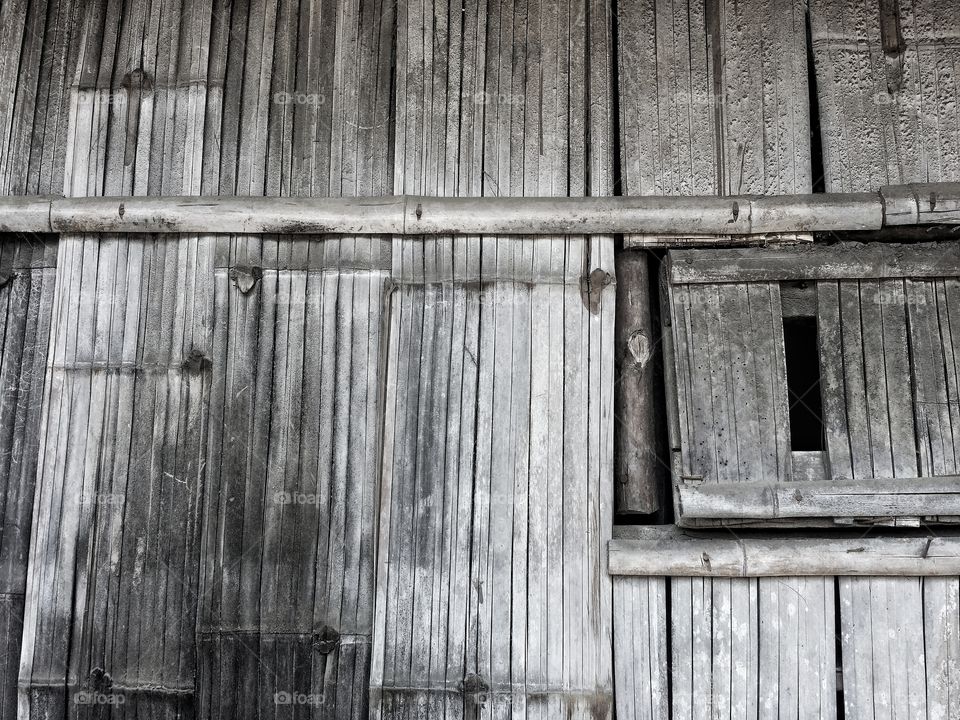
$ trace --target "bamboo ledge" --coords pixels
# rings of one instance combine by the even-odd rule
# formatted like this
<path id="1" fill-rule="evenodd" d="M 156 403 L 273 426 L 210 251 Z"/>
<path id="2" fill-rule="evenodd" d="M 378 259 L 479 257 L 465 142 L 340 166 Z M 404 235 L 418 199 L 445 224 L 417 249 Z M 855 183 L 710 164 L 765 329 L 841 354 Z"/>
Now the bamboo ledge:
<path id="1" fill-rule="evenodd" d="M 744 236 L 822 232 L 873 231 L 900 226 L 960 224 L 960 183 L 932 183 L 885 187 L 874 193 L 781 195 L 777 196 L 679 197 L 675 196 L 482 198 L 426 197 L 405 195 L 374 198 L 327 198 L 210 196 L 98 197 L 68 198 L 53 196 L 0 197 L 0 232 L 65 233 L 183 233 L 419 235 L 568 235 L 603 234 L 701 236 Z"/>
<path id="2" fill-rule="evenodd" d="M 801 533 L 770 533 L 684 530 L 674 526 L 619 526 L 614 528 L 614 538 L 608 544 L 609 574 L 617 576 L 757 577 L 802 576 L 952 576 L 960 574 L 960 531 L 901 531 L 865 537 L 862 531 L 851 533 L 808 531 Z"/>

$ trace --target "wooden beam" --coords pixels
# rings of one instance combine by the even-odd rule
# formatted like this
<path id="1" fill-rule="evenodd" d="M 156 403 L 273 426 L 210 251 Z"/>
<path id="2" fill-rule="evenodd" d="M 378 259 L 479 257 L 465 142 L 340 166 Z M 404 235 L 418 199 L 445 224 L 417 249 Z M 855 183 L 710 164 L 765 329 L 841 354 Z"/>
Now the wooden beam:
<path id="1" fill-rule="evenodd" d="M 753 482 L 714 484 L 679 483 L 677 489 L 683 520 L 777 520 L 882 518 L 931 518 L 960 516 L 960 475 L 922 478 L 864 479 L 842 481 L 767 483 Z"/>
<path id="2" fill-rule="evenodd" d="M 823 280 L 889 278 L 952 277 L 960 275 L 960 244 L 951 242 L 898 245 L 883 243 L 866 244 L 847 242 L 833 245 L 808 245 L 763 249 L 738 249 L 676 250 L 669 255 L 668 277 L 673 284 L 708 284 L 738 282 L 762 282 L 796 280 Z"/>
<path id="3" fill-rule="evenodd" d="M 759 577 L 795 576 L 948 576 L 960 573 L 960 532 L 955 531 L 933 534 L 923 531 L 863 537 L 859 534 L 824 533 L 810 534 L 770 533 L 733 535 L 729 531 L 701 532 L 686 531 L 675 526 L 620 526 L 615 529 L 614 538 L 608 544 L 609 572 L 613 575 L 630 576 Z"/>
<path id="4" fill-rule="evenodd" d="M 653 333 L 648 260 L 646 252 L 631 251 L 622 253 L 616 259 L 617 286 L 616 315 L 616 475 L 615 495 L 617 512 L 626 513 L 653 513 L 660 508 L 660 488 L 664 487 L 666 472 L 658 452 L 656 385 L 658 379 L 656 359 L 658 343 Z"/>

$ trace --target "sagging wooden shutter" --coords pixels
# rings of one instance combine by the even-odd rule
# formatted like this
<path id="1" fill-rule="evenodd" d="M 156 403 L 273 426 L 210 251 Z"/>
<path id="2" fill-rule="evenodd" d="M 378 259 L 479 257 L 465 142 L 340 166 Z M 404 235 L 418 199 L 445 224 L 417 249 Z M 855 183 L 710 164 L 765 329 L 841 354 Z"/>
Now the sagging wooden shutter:
<path id="1" fill-rule="evenodd" d="M 758 481 L 775 482 L 787 479 L 789 462 L 788 412 L 779 285 L 775 283 L 734 283 L 705 285 L 681 284 L 671 287 L 672 326 L 675 345 L 681 456 L 679 468 L 682 480 L 724 483 Z"/>
<path id="2" fill-rule="evenodd" d="M 915 523 L 920 520 L 955 521 L 960 515 L 960 403 L 958 399 L 960 352 L 960 253 L 954 243 L 904 245 L 840 243 L 836 245 L 747 250 L 673 251 L 665 267 L 668 361 L 674 377 L 668 377 L 668 393 L 675 391 L 676 411 L 671 428 L 678 521 L 687 525 L 739 523 L 802 525 L 859 522 Z M 785 283 L 809 284 L 813 293 L 810 312 L 816 316 L 824 452 L 792 452 L 783 323 L 788 306 L 781 286 Z"/>

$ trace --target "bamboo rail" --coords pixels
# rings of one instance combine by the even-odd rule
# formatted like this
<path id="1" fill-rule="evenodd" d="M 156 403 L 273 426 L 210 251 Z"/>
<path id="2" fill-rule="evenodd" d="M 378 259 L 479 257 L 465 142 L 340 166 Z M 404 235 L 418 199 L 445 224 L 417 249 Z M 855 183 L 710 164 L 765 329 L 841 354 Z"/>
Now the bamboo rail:
<path id="1" fill-rule="evenodd" d="M 847 231 L 876 231 L 891 226 L 960 224 L 960 183 L 933 183 L 886 187 L 875 193 L 781 195 L 777 196 L 679 196 L 478 198 L 428 197 L 406 195 L 372 198 L 321 198 L 213 196 L 94 197 L 25 196 L 0 198 L 0 232 L 93 233 L 236 233 L 404 235 L 527 235 L 636 234 L 734 236 Z"/>

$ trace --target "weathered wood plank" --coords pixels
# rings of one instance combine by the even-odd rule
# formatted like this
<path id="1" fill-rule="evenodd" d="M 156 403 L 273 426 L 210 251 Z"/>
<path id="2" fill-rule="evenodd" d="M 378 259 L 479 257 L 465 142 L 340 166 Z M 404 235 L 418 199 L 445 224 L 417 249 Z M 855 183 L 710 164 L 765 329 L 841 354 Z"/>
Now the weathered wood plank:
<path id="1" fill-rule="evenodd" d="M 832 245 L 805 245 L 765 249 L 677 250 L 670 252 L 669 277 L 672 283 L 700 284 L 802 280 L 823 280 L 956 277 L 960 272 L 960 250 L 954 242 L 905 244 L 869 243 L 843 242 Z"/>
<path id="2" fill-rule="evenodd" d="M 859 576 L 908 575 L 944 576 L 957 574 L 960 568 L 960 541 L 954 531 L 942 531 L 936 536 L 914 533 L 868 537 L 825 531 L 789 535 L 752 532 L 748 535 L 734 536 L 726 531 L 686 531 L 673 526 L 624 526 L 617 529 L 609 545 L 610 574 L 632 576 L 758 577 L 853 575 Z"/>
<path id="3" fill-rule="evenodd" d="M 699 519 L 734 520 L 739 519 L 762 520 L 816 518 L 847 520 L 858 518 L 950 518 L 960 514 L 960 476 L 950 476 L 919 478 L 882 476 L 878 478 L 864 478 L 852 481 L 843 479 L 797 484 L 791 482 L 767 483 L 681 484 L 678 488 L 678 501 L 683 511 L 681 521 Z"/>
<path id="4" fill-rule="evenodd" d="M 619 255 L 616 265 L 618 291 L 616 314 L 617 343 L 616 348 L 616 439 L 617 443 L 616 508 L 618 512 L 652 513 L 658 509 L 667 475 L 661 459 L 663 452 L 659 442 L 656 384 L 657 344 L 654 340 L 648 259 L 644 252 L 630 252 Z"/>
<path id="5" fill-rule="evenodd" d="M 560 715 L 608 717 L 612 711 L 611 591 L 602 550 L 612 514 L 613 283 L 600 290 L 598 308 L 581 295 L 580 279 L 596 268 L 612 273 L 612 239 L 475 237 L 395 240 L 394 278 L 399 284 L 392 307 L 376 620 L 372 680 L 373 713 L 381 717 L 548 716 Z M 398 7 L 396 154 L 394 192 L 449 196 L 600 195 L 612 192 L 609 128 L 610 9 L 601 2 L 577 2 L 565 14 L 538 3 L 413 3 Z"/>

